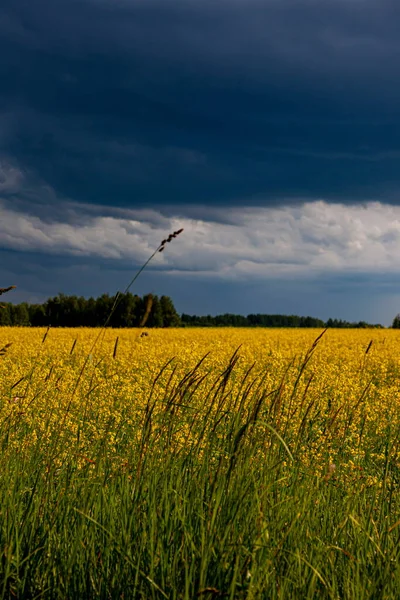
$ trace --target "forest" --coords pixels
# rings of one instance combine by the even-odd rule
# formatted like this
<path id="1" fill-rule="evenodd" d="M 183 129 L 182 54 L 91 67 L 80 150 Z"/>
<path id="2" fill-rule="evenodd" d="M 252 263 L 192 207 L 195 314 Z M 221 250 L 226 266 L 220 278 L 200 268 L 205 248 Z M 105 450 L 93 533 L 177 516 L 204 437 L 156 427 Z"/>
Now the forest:
<path id="1" fill-rule="evenodd" d="M 364 321 L 352 322 L 330 318 L 325 322 L 318 318 L 307 316 L 272 314 L 253 314 L 243 315 L 227 313 L 214 316 L 208 315 L 204 316 L 184 314 L 179 315 L 170 297 L 147 294 L 142 297 L 129 293 L 123 294 L 119 293 L 113 296 L 103 294 L 97 298 L 88 298 L 59 294 L 40 304 L 30 304 L 25 302 L 20 304 L 2 303 L 0 310 L 0 326 L 65 327 L 101 327 L 105 325 L 116 328 L 145 327 L 250 327 L 351 328 L 382 328 L 380 324 L 372 325 Z"/>

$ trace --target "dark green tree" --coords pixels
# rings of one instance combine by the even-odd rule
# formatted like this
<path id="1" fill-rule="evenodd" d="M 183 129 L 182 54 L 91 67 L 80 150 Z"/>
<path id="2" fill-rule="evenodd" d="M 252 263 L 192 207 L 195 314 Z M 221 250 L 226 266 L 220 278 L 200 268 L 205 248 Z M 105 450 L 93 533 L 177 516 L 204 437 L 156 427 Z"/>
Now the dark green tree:
<path id="1" fill-rule="evenodd" d="M 162 328 L 164 325 L 164 320 L 163 316 L 162 307 L 158 296 L 153 296 L 152 301 L 152 306 L 151 310 L 146 326 L 151 327 Z"/>
<path id="2" fill-rule="evenodd" d="M 11 324 L 14 326 L 30 326 L 28 307 L 26 303 L 15 305 L 11 305 L 10 315 L 11 319 Z"/>
<path id="3" fill-rule="evenodd" d="M 162 314 L 163 322 L 163 327 L 179 327 L 181 323 L 179 315 L 177 313 L 170 297 L 162 295 L 160 299 L 160 306 Z"/>
<path id="4" fill-rule="evenodd" d="M 0 326 L 9 326 L 12 324 L 11 319 L 10 310 L 11 304 L 4 304 L 4 302 L 0 308 Z"/>
<path id="5" fill-rule="evenodd" d="M 46 314 L 44 305 L 36 304 L 28 306 L 29 318 L 30 324 L 35 327 L 44 327 L 47 323 Z"/>
<path id="6" fill-rule="evenodd" d="M 395 318 L 393 320 L 392 324 L 392 328 L 396 329 L 400 329 L 400 314 L 397 314 Z"/>

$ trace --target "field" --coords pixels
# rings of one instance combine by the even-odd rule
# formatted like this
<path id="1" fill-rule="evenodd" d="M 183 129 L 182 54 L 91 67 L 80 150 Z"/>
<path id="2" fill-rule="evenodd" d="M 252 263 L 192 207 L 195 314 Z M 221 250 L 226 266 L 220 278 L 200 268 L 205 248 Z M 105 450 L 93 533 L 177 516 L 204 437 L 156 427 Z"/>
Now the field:
<path id="1" fill-rule="evenodd" d="M 353 330 L 189 329 L 155 330 L 117 330 L 0 328 L 0 348 L 10 343 L 0 354 L 0 572 L 0 598 L 26 598 L 255 599 L 261 598 L 398 599 L 400 595 L 400 334 L 395 330 Z"/>

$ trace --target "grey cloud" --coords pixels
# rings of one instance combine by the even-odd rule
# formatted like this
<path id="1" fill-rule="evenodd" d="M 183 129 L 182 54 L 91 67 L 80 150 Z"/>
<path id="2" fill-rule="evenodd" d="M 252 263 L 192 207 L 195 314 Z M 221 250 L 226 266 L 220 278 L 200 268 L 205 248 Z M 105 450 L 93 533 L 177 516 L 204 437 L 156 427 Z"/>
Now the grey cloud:
<path id="1" fill-rule="evenodd" d="M 11 194 L 15 192 L 19 192 L 21 188 L 21 184 L 23 179 L 23 175 L 19 169 L 5 162 L 0 162 L 0 193 Z"/>
<path id="2" fill-rule="evenodd" d="M 74 220 L 44 220 L 37 216 L 16 211 L 4 204 L 0 209 L 0 244 L 3 249 L 89 257 L 134 264 L 143 263 L 168 233 L 182 227 L 186 231 L 177 241 L 167 247 L 163 254 L 157 255 L 156 268 L 174 277 L 213 279 L 217 281 L 254 281 L 266 279 L 298 279 L 326 274 L 364 273 L 377 274 L 384 272 L 398 275 L 400 267 L 400 207 L 373 203 L 363 206 L 335 204 L 320 201 L 289 207 L 257 207 L 237 209 L 232 208 L 224 224 L 217 208 L 217 217 L 212 219 L 171 216 L 167 219 L 153 210 L 121 212 L 102 216 L 83 210 L 81 221 L 79 206 L 73 205 L 65 213 L 68 219 L 74 213 Z"/>

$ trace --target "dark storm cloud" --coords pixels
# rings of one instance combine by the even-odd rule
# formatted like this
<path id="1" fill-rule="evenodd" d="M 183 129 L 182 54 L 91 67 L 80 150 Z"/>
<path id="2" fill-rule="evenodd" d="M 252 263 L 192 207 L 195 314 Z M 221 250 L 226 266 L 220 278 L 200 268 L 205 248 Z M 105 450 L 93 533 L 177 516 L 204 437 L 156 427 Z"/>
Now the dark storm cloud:
<path id="1" fill-rule="evenodd" d="M 189 1 L 3 0 L 0 9 L 0 150 L 4 158 L 54 188 L 58 196 L 78 201 L 124 206 L 211 204 L 267 204 L 317 198 L 347 201 L 374 199 L 396 202 L 399 189 L 400 85 L 398 80 L 400 3 L 387 0 L 337 0 L 333 1 L 255 0 Z"/>

